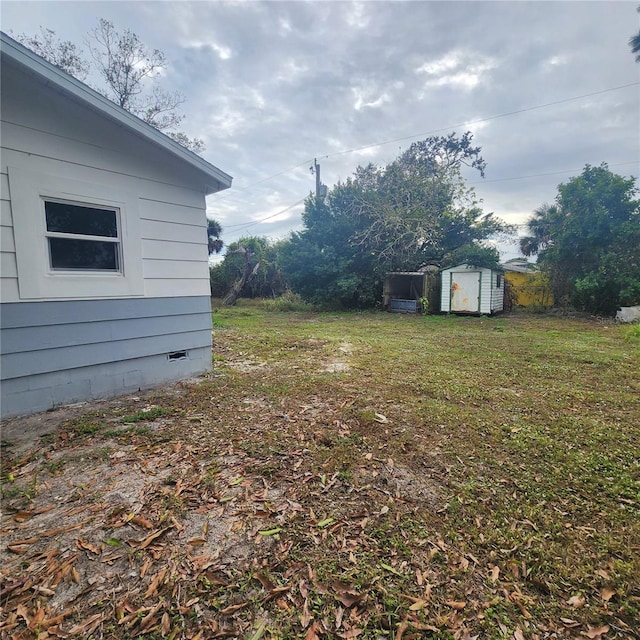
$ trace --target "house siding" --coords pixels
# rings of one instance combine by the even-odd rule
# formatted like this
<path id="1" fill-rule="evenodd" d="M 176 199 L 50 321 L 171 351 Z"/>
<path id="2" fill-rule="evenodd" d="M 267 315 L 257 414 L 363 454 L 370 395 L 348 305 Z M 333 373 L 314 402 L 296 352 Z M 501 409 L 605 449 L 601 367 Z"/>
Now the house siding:
<path id="1" fill-rule="evenodd" d="M 211 368 L 211 322 L 205 194 L 210 191 L 210 177 L 142 135 L 68 94 L 65 90 L 3 57 L 1 103 L 0 158 L 0 412 L 2 418 L 42 411 L 61 404 L 116 395 L 199 374 Z M 82 291 L 69 287 L 60 294 L 46 288 L 27 290 L 25 275 L 42 274 L 42 267 L 34 267 L 33 253 L 47 251 L 42 232 L 31 229 L 25 211 L 33 211 L 33 207 L 25 207 L 14 182 L 40 178 L 84 186 L 90 203 L 91 189 L 100 188 L 116 201 L 126 203 L 122 219 L 134 226 L 123 225 L 125 259 L 135 257 L 135 269 L 123 268 L 124 281 L 134 272 L 142 274 L 141 285 L 126 291 L 106 290 L 98 277 L 84 279 Z M 185 351 L 187 357 L 169 360 L 168 354 Z M 54 274 L 46 274 L 51 281 L 64 282 Z"/>
<path id="2" fill-rule="evenodd" d="M 15 300 L 19 297 L 18 291 L 17 268 L 10 197 L 8 177 L 5 166 L 0 174 L 0 300 L 7 298 Z"/>
<path id="3" fill-rule="evenodd" d="M 2 417 L 45 410 L 59 404 L 114 395 L 201 373 L 210 368 L 211 352 L 210 302 L 208 297 L 177 297 L 173 298 L 37 302 L 0 305 L 0 323 L 2 327 L 0 384 L 2 388 Z M 188 351 L 186 359 L 169 361 L 167 354 L 179 351 Z"/>
<path id="4" fill-rule="evenodd" d="M 133 193 L 137 198 L 140 227 L 144 296 L 209 296 L 206 224 L 206 207 L 204 191 L 180 162 L 84 106 L 68 100 L 65 96 L 16 73 L 6 72 L 3 66 L 2 116 L 2 159 L 0 169 L 0 241 L 1 279 L 0 301 L 19 302 L 20 298 L 13 223 L 8 167 L 21 171 L 59 176 L 81 182 L 104 185 L 115 195 L 122 192 Z"/>

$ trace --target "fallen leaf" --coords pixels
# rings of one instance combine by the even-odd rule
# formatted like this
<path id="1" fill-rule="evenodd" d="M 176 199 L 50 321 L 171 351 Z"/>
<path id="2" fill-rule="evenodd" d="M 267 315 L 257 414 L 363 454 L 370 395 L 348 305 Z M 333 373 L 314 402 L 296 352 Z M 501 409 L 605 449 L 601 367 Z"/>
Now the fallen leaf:
<path id="1" fill-rule="evenodd" d="M 69 635 L 81 635 L 88 636 L 98 625 L 104 618 L 104 614 L 99 613 L 90 617 L 84 621 L 78 624 L 69 630 Z"/>
<path id="2" fill-rule="evenodd" d="M 283 530 L 279 527 L 268 530 L 264 530 L 258 531 L 258 534 L 264 536 L 269 536 L 274 535 Z"/>
<path id="3" fill-rule="evenodd" d="M 151 534 L 146 538 L 139 543 L 138 549 L 144 549 L 147 547 L 155 540 L 171 529 L 173 528 L 173 526 L 169 526 L 155 532 Z"/>
<path id="4" fill-rule="evenodd" d="M 399 624 L 394 637 L 394 640 L 401 640 L 404 633 L 407 630 L 408 626 L 407 622 L 404 621 Z"/>
<path id="5" fill-rule="evenodd" d="M 607 602 L 616 594 L 616 590 L 610 587 L 603 587 L 600 592 L 601 597 L 603 601 Z"/>
<path id="6" fill-rule="evenodd" d="M 418 611 L 426 607 L 428 603 L 423 600 L 419 600 L 415 602 L 409 607 L 410 612 L 411 611 Z"/>
<path id="7" fill-rule="evenodd" d="M 158 604 L 153 607 L 146 616 L 142 618 L 140 622 L 140 626 L 142 631 L 148 630 L 152 625 L 156 624 L 155 619 L 156 614 L 163 608 L 165 607 L 165 603 L 162 599 Z"/>
<path id="8" fill-rule="evenodd" d="M 577 594 L 571 597 L 567 602 L 571 607 L 576 608 L 580 608 L 584 606 L 586 602 L 585 596 Z"/>
<path id="9" fill-rule="evenodd" d="M 305 636 L 305 640 L 319 640 L 318 632 L 320 631 L 320 626 L 315 620 L 306 632 Z"/>
<path id="10" fill-rule="evenodd" d="M 76 545 L 80 548 L 91 552 L 97 555 L 101 555 L 101 550 L 94 545 L 88 542 L 81 539 L 76 540 Z"/>
<path id="11" fill-rule="evenodd" d="M 464 601 L 445 601 L 445 604 L 457 610 L 461 610 L 462 609 L 466 606 L 466 602 Z"/>
<path id="12" fill-rule="evenodd" d="M 357 592 L 355 585 L 339 581 L 335 581 L 330 585 L 334 592 L 334 596 L 347 608 L 349 608 L 363 600 L 364 596 Z"/>
<path id="13" fill-rule="evenodd" d="M 110 537 L 106 539 L 105 538 L 105 543 L 109 546 L 115 547 L 119 547 L 123 544 L 122 543 L 119 539 L 111 537 Z"/>
<path id="14" fill-rule="evenodd" d="M 580 623 L 578 621 L 568 618 L 561 617 L 560 619 L 564 625 L 568 627 L 572 627 L 579 626 Z"/>
<path id="15" fill-rule="evenodd" d="M 131 520 L 132 523 L 142 527 L 146 529 L 152 529 L 153 525 L 150 521 L 145 518 L 141 516 L 134 516 Z"/>
<path id="16" fill-rule="evenodd" d="M 245 607 L 249 604 L 248 602 L 245 602 L 234 605 L 231 605 L 219 611 L 220 615 L 229 615 Z"/>
<path id="17" fill-rule="evenodd" d="M 591 639 L 591 640 L 595 640 L 599 639 L 604 635 L 610 631 L 610 625 L 604 625 L 596 628 L 589 627 L 587 631 L 581 632 L 581 635 L 585 636 Z"/>
<path id="18" fill-rule="evenodd" d="M 312 618 L 309 609 L 309 605 L 308 600 L 306 597 L 303 606 L 302 614 L 300 620 L 303 630 L 310 624 Z"/>
<path id="19" fill-rule="evenodd" d="M 168 636 L 171 629 L 171 624 L 169 614 L 165 611 L 162 616 L 161 623 L 161 632 L 163 637 Z"/>
<path id="20" fill-rule="evenodd" d="M 146 591 L 144 595 L 145 598 L 154 595 L 156 592 L 158 587 L 166 575 L 167 569 L 165 566 L 159 573 L 155 575 Z"/>
<path id="21" fill-rule="evenodd" d="M 42 537 L 49 537 L 68 532 L 77 529 L 81 528 L 90 522 L 92 518 L 88 518 L 78 523 L 61 527 L 50 529 L 39 534 Z"/>
<path id="22" fill-rule="evenodd" d="M 396 575 L 401 576 L 402 576 L 402 574 L 390 565 L 384 563 L 380 563 L 380 566 L 384 569 Z"/>
<path id="23" fill-rule="evenodd" d="M 337 631 L 342 625 L 345 609 L 341 607 L 337 606 L 335 613 L 335 627 Z"/>
<path id="24" fill-rule="evenodd" d="M 276 586 L 270 578 L 264 573 L 259 573 L 254 576 L 262 585 L 266 591 L 273 591 Z"/>
<path id="25" fill-rule="evenodd" d="M 500 572 L 500 568 L 495 565 L 491 567 L 490 579 L 493 584 L 494 584 L 498 581 Z"/>
<path id="26" fill-rule="evenodd" d="M 259 624 L 252 635 L 247 639 L 250 640 L 259 640 L 261 639 L 264 633 L 266 626 L 266 622 L 263 621 L 259 623 Z"/>
<path id="27" fill-rule="evenodd" d="M 319 528 L 323 528 L 336 521 L 333 517 L 329 517 L 325 519 L 324 519 L 319 522 L 315 525 Z"/>

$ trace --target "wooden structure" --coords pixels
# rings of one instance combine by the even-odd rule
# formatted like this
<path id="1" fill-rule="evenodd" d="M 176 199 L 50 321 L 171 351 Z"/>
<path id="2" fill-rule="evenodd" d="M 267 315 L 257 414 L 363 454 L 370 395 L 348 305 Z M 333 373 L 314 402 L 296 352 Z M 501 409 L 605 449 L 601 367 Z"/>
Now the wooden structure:
<path id="1" fill-rule="evenodd" d="M 437 313 L 439 309 L 439 276 L 435 267 L 415 272 L 390 272 L 385 279 L 383 293 L 383 304 L 386 309 L 393 312 L 415 313 L 422 312 Z"/>

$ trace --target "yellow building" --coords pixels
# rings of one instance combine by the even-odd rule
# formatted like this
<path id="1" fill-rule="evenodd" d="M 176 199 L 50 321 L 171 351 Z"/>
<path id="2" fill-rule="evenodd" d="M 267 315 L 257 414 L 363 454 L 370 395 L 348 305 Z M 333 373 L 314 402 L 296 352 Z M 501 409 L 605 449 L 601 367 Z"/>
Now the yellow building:
<path id="1" fill-rule="evenodd" d="M 529 307 L 535 306 L 540 307 L 552 307 L 554 302 L 550 284 L 547 276 L 538 270 L 537 266 L 521 259 L 513 259 L 502 265 L 507 291 L 504 296 L 509 298 L 512 306 Z"/>

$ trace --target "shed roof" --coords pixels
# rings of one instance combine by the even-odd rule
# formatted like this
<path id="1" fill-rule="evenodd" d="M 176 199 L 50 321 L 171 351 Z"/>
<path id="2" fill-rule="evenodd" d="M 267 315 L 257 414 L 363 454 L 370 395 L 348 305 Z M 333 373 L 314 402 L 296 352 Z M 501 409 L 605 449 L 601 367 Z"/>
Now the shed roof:
<path id="1" fill-rule="evenodd" d="M 458 265 L 452 266 L 441 270 L 441 272 L 450 271 L 464 270 L 477 271 L 504 271 L 501 265 L 494 266 L 493 268 L 485 267 L 479 267 L 465 263 L 463 263 Z"/>
<path id="2" fill-rule="evenodd" d="M 501 265 L 502 269 L 506 271 L 518 273 L 530 273 L 538 270 L 538 265 L 529 262 L 525 260 L 513 259 Z"/>
<path id="3" fill-rule="evenodd" d="M 207 195 L 231 187 L 232 177 L 150 125 L 113 102 L 88 86 L 44 59 L 19 43 L 0 30 L 0 49 L 3 67 L 8 61 L 18 65 L 22 70 L 64 94 L 70 99 L 81 103 L 122 126 L 138 137 L 142 138 L 176 157 L 203 176 Z"/>

